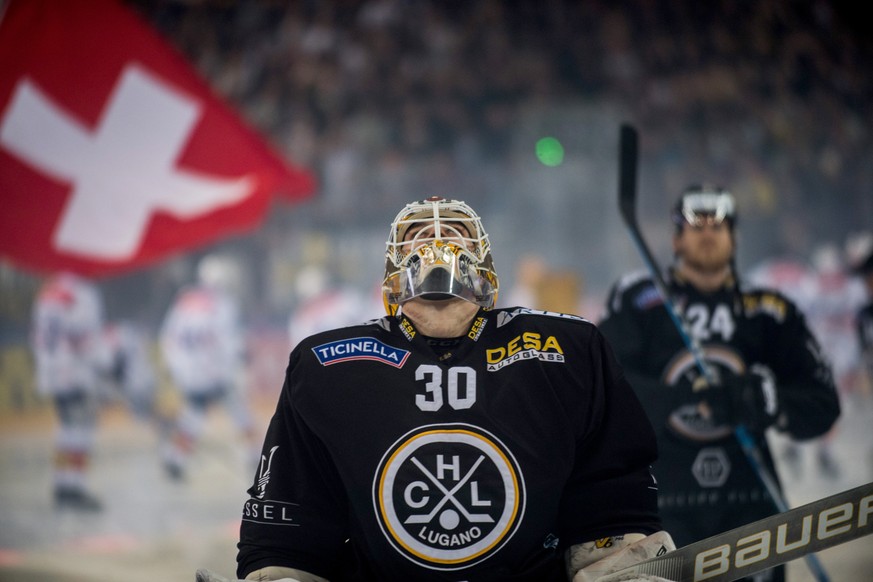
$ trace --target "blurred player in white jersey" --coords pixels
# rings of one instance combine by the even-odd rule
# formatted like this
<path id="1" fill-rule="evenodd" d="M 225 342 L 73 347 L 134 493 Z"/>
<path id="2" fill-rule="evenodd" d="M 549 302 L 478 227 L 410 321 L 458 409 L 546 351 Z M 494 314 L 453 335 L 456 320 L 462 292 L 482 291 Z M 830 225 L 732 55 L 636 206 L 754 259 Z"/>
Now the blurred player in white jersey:
<path id="1" fill-rule="evenodd" d="M 807 312 L 810 326 L 831 359 L 837 385 L 844 397 L 854 393 L 860 368 L 860 353 L 854 336 L 854 316 L 865 300 L 865 293 L 862 283 L 852 277 L 839 248 L 836 244 L 827 243 L 817 248 L 813 254 L 812 261 L 814 269 L 814 287 L 813 298 Z"/>
<path id="2" fill-rule="evenodd" d="M 814 290 L 814 274 L 811 266 L 804 260 L 788 256 L 782 257 L 770 257 L 759 263 L 747 273 L 746 280 L 752 285 L 777 289 L 788 297 L 800 307 L 805 310 L 811 301 Z"/>
<path id="3" fill-rule="evenodd" d="M 57 507 L 96 512 L 102 508 L 100 501 L 87 490 L 85 483 L 87 469 L 91 458 L 97 424 L 99 404 L 98 386 L 100 374 L 107 369 L 108 355 L 102 340 L 103 310 L 102 297 L 97 287 L 89 281 L 72 273 L 59 273 L 49 278 L 40 290 L 33 306 L 31 344 L 35 363 L 37 389 L 41 395 L 51 398 L 59 421 L 56 438 L 53 476 L 54 498 Z"/>
<path id="4" fill-rule="evenodd" d="M 205 427 L 207 411 L 215 405 L 223 403 L 247 442 L 253 443 L 254 432 L 253 419 L 244 395 L 245 363 L 245 344 L 238 306 L 232 290 L 240 277 L 235 263 L 230 257 L 208 256 L 198 266 L 199 285 L 184 288 L 179 292 L 164 320 L 160 335 L 161 352 L 172 380 L 181 393 L 183 404 L 163 453 L 164 467 L 172 478 L 184 478 L 191 454 Z"/>
<path id="5" fill-rule="evenodd" d="M 863 298 L 863 291 L 858 282 L 851 279 L 846 272 L 838 247 L 830 243 L 824 243 L 815 248 L 808 263 L 800 260 L 788 258 L 775 258 L 763 262 L 750 272 L 749 279 L 756 284 L 776 288 L 795 301 L 805 314 L 810 328 L 829 359 L 840 396 L 844 398 L 854 392 L 857 381 L 860 361 L 853 330 L 853 317 Z M 832 430 L 815 442 L 815 460 L 818 470 L 824 477 L 837 478 L 840 470 L 831 450 L 831 445 L 836 429 Z M 782 455 L 794 472 L 799 475 L 802 468 L 801 444 L 788 440 L 784 445 Z"/>

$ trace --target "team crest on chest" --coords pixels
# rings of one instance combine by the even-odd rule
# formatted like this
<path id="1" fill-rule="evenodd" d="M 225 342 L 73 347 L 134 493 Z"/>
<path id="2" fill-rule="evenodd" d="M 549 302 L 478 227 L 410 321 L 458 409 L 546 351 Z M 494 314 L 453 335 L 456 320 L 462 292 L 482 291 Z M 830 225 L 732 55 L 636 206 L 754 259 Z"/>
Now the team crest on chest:
<path id="1" fill-rule="evenodd" d="M 500 549 L 515 533 L 523 517 L 525 504 L 524 480 L 514 456 L 495 436 L 480 428 L 465 424 L 440 424 L 421 427 L 401 437 L 384 455 L 375 475 L 373 489 L 374 508 L 382 531 L 392 546 L 407 559 L 426 568 L 449 571 L 469 567 L 486 559 Z"/>
<path id="2" fill-rule="evenodd" d="M 733 427 L 726 425 L 716 425 L 713 421 L 702 414 L 698 405 L 689 403 L 674 410 L 668 418 L 667 425 L 675 432 L 686 438 L 700 442 L 716 441 L 729 437 L 733 432 Z M 714 374 L 719 375 L 723 373 L 742 374 L 746 369 L 742 356 L 735 348 L 725 345 L 710 345 L 703 348 L 704 356 Z M 664 384 L 671 387 L 685 383 L 693 385 L 701 373 L 695 357 L 687 350 L 682 350 L 666 366 L 663 377 Z"/>

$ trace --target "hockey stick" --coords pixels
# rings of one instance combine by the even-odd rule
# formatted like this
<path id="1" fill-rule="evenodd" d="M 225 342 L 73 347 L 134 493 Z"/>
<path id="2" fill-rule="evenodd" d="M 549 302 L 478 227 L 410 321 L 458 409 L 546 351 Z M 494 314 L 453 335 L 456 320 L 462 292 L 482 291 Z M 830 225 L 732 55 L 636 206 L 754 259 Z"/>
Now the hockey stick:
<path id="1" fill-rule="evenodd" d="M 757 521 L 688 545 L 600 578 L 598 582 L 615 582 L 641 574 L 660 576 L 678 582 L 730 582 L 830 547 L 873 533 L 873 482 L 863 485 Z"/>
<path id="2" fill-rule="evenodd" d="M 636 217 L 638 147 L 638 136 L 636 128 L 623 123 L 620 129 L 619 158 L 619 210 L 633 240 L 644 260 L 652 276 L 653 281 L 663 301 L 664 306 L 701 373 L 710 383 L 714 383 L 715 377 L 706 360 L 699 344 L 696 339 L 690 332 L 684 320 L 673 303 L 659 265 L 646 243 Z M 773 501 L 778 511 L 783 512 L 788 511 L 789 507 L 778 487 L 776 480 L 767 468 L 753 438 L 744 426 L 739 425 L 733 430 L 736 438 L 748 461 Z M 809 568 L 819 582 L 827 582 L 828 578 L 814 554 L 810 554 L 806 557 Z"/>

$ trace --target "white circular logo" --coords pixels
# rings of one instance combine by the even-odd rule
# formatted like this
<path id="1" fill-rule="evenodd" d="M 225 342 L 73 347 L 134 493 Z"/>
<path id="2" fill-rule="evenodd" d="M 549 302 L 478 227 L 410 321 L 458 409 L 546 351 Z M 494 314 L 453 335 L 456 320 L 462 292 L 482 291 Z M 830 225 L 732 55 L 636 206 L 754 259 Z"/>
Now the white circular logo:
<path id="1" fill-rule="evenodd" d="M 374 479 L 374 505 L 383 532 L 394 547 L 409 560 L 430 569 L 451 570 L 469 567 L 489 557 L 507 542 L 520 524 L 524 509 L 525 494 L 522 476 L 514 457 L 497 438 L 480 428 L 464 424 L 445 424 L 421 427 L 403 436 L 384 455 Z"/>

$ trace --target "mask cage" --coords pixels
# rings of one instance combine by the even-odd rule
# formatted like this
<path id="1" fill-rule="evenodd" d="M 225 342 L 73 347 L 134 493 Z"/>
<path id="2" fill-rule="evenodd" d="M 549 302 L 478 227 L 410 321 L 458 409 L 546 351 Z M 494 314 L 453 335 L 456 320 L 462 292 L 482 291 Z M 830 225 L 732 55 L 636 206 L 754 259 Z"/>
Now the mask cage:
<path id="1" fill-rule="evenodd" d="M 493 307 L 498 289 L 498 280 L 490 253 L 490 243 L 479 216 L 464 202 L 442 199 L 432 199 L 410 204 L 400 211 L 392 223 L 386 247 L 386 270 L 383 282 L 383 297 L 388 314 L 395 313 L 398 305 L 411 298 L 426 295 L 459 297 L 487 308 Z M 404 240 L 411 230 L 415 231 L 409 240 Z"/>

